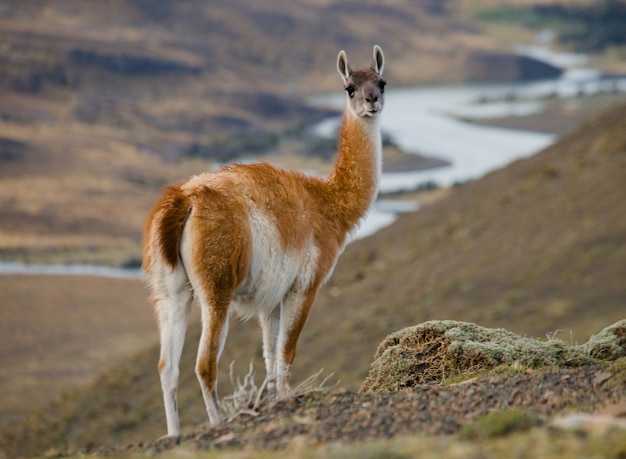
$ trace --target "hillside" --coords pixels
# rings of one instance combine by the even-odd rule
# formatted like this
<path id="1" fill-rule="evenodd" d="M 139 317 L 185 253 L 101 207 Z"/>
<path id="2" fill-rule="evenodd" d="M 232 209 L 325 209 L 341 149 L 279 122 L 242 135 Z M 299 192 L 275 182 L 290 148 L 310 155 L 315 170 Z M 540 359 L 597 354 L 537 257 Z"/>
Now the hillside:
<path id="1" fill-rule="evenodd" d="M 542 26 L 568 27 L 549 15 L 565 13 L 544 0 L 510 2 L 515 8 L 503 8 L 496 1 L 358 2 L 307 0 L 262 3 L 143 0 L 83 1 L 8 0 L 0 4 L 0 259 L 34 262 L 138 265 L 142 220 L 164 184 L 203 171 L 216 162 L 259 155 L 283 166 L 327 169 L 332 146 L 311 144 L 302 127 L 327 114 L 302 102 L 311 93 L 340 89 L 335 69 L 336 52 L 344 47 L 355 62 L 366 62 L 373 42 L 383 45 L 389 64 L 385 70 L 390 86 L 521 78 L 535 64 L 509 54 L 513 44 L 532 41 Z M 454 190 L 446 200 L 400 219 L 394 227 L 348 248 L 328 286 L 322 291 L 302 339 L 293 379 L 299 381 L 323 367 L 348 390 L 355 390 L 366 376 L 377 344 L 390 332 L 430 319 L 454 318 L 507 329 L 531 336 L 555 335 L 567 341 L 579 341 L 624 316 L 624 107 L 593 121 L 542 154 Z M 144 288 L 139 281 L 55 276 L 0 276 L 0 332 L 5 343 L 0 352 L 0 444 L 8 429 L 37 451 L 145 441 L 163 434 L 163 418 L 156 367 L 156 331 Z M 228 364 L 235 359 L 237 374 L 244 374 L 251 356 L 261 370 L 259 327 L 235 322 L 221 366 L 221 393 L 228 391 Z M 192 325 L 182 368 L 183 429 L 188 433 L 206 419 L 193 369 L 198 333 Z M 586 34 L 604 11 L 595 0 L 571 1 L 579 34 L 555 44 L 569 49 L 598 34 Z M 561 133 L 585 110 L 567 111 L 554 118 L 552 108 L 541 116 L 496 122 L 507 127 L 545 128 L 564 121 Z M 592 65 L 618 74 L 626 68 L 618 36 L 608 34 Z M 538 4 L 545 4 L 548 16 L 537 22 Z M 47 412 L 38 409 L 67 390 Z M 539 75 L 554 75 L 554 68 L 541 66 Z M 403 164 L 402 152 L 395 152 L 397 164 Z"/>
<path id="2" fill-rule="evenodd" d="M 347 329 L 339 329 L 337 346 L 346 354 L 345 365 L 354 372 L 363 371 L 363 361 L 355 356 L 371 354 L 379 340 L 368 341 L 374 336 L 382 337 L 394 330 L 431 319 L 453 319 L 506 328 L 517 333 L 539 336 L 559 332 L 564 340 L 584 341 L 586 335 L 624 317 L 626 241 L 625 183 L 626 139 L 623 123 L 626 107 L 621 106 L 584 125 L 541 153 L 458 188 L 447 198 L 417 213 L 404 215 L 389 229 L 348 248 L 324 294 L 317 303 L 317 311 L 336 311 L 336 317 L 350 317 Z M 335 329 L 336 320 L 322 313 L 315 316 L 319 329 Z M 354 335 L 368 336 L 365 344 Z"/>
<path id="3" fill-rule="evenodd" d="M 0 11 L 0 86 L 2 103 L 0 129 L 0 258 L 7 260 L 120 264 L 137 263 L 139 235 L 144 214 L 164 184 L 207 168 L 207 164 L 268 153 L 310 156 L 316 149 L 303 134 L 302 127 L 326 114 L 303 103 L 304 97 L 323 91 L 341 89 L 335 70 L 336 53 L 344 47 L 355 61 L 367 61 L 373 42 L 381 44 L 390 63 L 385 74 L 391 86 L 497 79 L 516 80 L 528 75 L 527 68 L 539 69 L 531 77 L 555 75 L 555 69 L 509 53 L 513 43 L 484 31 L 472 18 L 458 15 L 453 2 L 436 1 L 408 3 L 370 1 L 354 3 L 312 0 L 254 3 L 238 0 L 229 2 L 116 0 L 107 2 L 68 0 L 60 4 L 39 0 L 3 2 Z M 510 28 L 509 40 L 531 40 L 533 32 L 517 26 Z"/>
<path id="4" fill-rule="evenodd" d="M 330 282 L 322 291 L 303 334 L 295 364 L 294 379 L 300 381 L 320 368 L 334 373 L 344 387 L 354 390 L 364 379 L 378 343 L 390 332 L 431 319 L 454 319 L 503 328 L 525 335 L 539 337 L 561 331 L 562 340 L 577 342 L 624 317 L 626 287 L 623 283 L 626 233 L 625 190 L 626 132 L 622 129 L 626 106 L 620 106 L 590 121 L 547 150 L 453 190 L 446 198 L 416 213 L 403 216 L 395 224 L 371 237 L 349 245 Z M 45 409 L 6 430 L 14 444 L 32 445 L 32 451 L 103 444 L 121 444 L 155 438 L 163 431 L 161 400 L 156 372 L 157 348 L 152 348 L 97 379 L 90 387 L 75 390 Z M 180 402 L 184 432 L 191 430 L 206 418 L 193 372 L 194 350 L 199 336 L 192 325 L 182 362 Z M 253 354 L 260 363 L 259 333 L 255 324 L 235 323 L 232 328 L 220 371 L 224 380 L 230 360 L 236 360 L 239 375 Z"/>

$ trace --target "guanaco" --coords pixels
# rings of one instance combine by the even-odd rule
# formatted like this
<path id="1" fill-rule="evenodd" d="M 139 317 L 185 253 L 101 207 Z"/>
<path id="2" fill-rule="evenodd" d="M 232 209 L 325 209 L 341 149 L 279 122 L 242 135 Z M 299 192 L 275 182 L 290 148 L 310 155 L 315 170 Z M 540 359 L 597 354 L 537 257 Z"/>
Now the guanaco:
<path id="1" fill-rule="evenodd" d="M 290 369 L 295 356 L 297 343 L 319 288 L 329 277 L 350 233 L 357 228 L 376 196 L 381 168 L 381 141 L 379 117 L 384 105 L 383 52 L 379 46 L 374 46 L 370 68 L 353 71 L 343 50 L 338 54 L 337 68 L 346 90 L 346 102 L 338 135 L 338 152 L 333 171 L 326 178 L 312 177 L 298 172 L 282 170 L 265 163 L 238 164 L 195 176 L 186 181 L 168 187 L 152 209 L 145 225 L 143 263 L 144 276 L 150 290 L 160 334 L 160 358 L 158 364 L 167 423 L 167 436 L 180 436 L 177 396 L 179 365 L 192 299 L 196 297 L 201 307 L 202 331 L 197 356 L 196 371 L 210 422 L 214 426 L 222 421 L 216 392 L 217 364 L 225 343 L 230 313 L 234 312 L 242 318 L 258 317 L 262 331 L 267 390 L 280 398 L 288 396 Z"/>

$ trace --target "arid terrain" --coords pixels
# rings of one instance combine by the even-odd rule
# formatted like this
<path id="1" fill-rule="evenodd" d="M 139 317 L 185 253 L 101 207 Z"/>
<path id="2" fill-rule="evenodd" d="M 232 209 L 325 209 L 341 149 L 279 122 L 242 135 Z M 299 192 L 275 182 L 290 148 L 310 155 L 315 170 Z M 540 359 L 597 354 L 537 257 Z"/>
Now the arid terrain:
<path id="1" fill-rule="evenodd" d="M 489 373 L 460 384 L 420 387 L 389 394 L 356 394 L 368 371 L 378 344 L 392 332 L 427 321 L 451 319 L 506 329 L 524 336 L 578 343 L 625 317 L 626 145 L 624 97 L 614 94 L 577 100 L 575 106 L 553 98 L 542 115 L 476 122 L 557 133 L 561 139 L 545 151 L 461 186 L 414 195 L 424 206 L 373 236 L 350 244 L 318 299 L 302 338 L 293 374 L 296 383 L 323 368 L 338 386 L 283 402 L 256 417 L 241 416 L 231 424 L 209 430 L 193 367 L 199 331 L 193 319 L 181 366 L 180 403 L 184 437 L 180 445 L 152 442 L 165 432 L 157 371 L 157 332 L 141 280 L 66 276 L 0 275 L 0 394 L 0 459 L 98 451 L 138 457 L 223 450 L 226 457 L 257 457 L 260 449 L 282 449 L 282 457 L 409 457 L 422 450 L 424 457 L 498 457 L 514 449 L 519 457 L 535 457 L 532 447 L 542 448 L 545 457 L 625 457 L 622 424 L 625 413 L 623 359 L 585 367 Z M 367 60 L 372 39 L 384 46 L 390 85 L 471 81 L 487 72 L 485 55 L 508 55 L 514 43 L 533 40 L 537 27 L 498 20 L 511 12 L 491 2 L 425 2 L 416 8 L 367 2 L 358 12 L 333 2 L 294 2 L 280 10 L 269 6 L 252 10 L 242 1 L 204 9 L 192 0 L 175 3 L 117 0 L 105 8 L 101 3 L 70 1 L 56 7 L 44 1 L 6 2 L 0 10 L 0 99 L 0 259 L 13 261 L 138 266 L 143 218 L 163 185 L 248 153 L 287 167 L 329 170 L 333 145 L 312 143 L 301 127 L 327 114 L 304 103 L 309 94 L 338 89 L 334 57 L 342 46 L 358 61 Z M 231 391 L 227 376 L 232 361 L 236 375 L 244 376 L 251 360 L 262 378 L 260 335 L 256 322 L 234 322 L 220 366 L 220 394 Z M 620 47 L 614 46 L 594 53 L 594 61 L 607 72 L 623 72 Z M 426 163 L 389 145 L 384 156 L 389 169 L 423 167 Z M 559 418 L 584 412 L 605 415 L 603 428 L 589 420 L 574 427 L 553 428 Z M 367 21 L 379 24 L 386 37 L 379 40 L 361 27 Z M 508 79 L 519 78 L 509 57 Z M 493 425 L 506 427 L 492 435 Z"/>
<path id="2" fill-rule="evenodd" d="M 304 334 L 295 368 L 295 380 L 301 380 L 322 367 L 335 374 L 343 390 L 354 391 L 365 378 L 377 343 L 394 330 L 431 319 L 453 319 L 500 327 L 534 337 L 549 335 L 570 342 L 583 342 L 592 334 L 624 317 L 623 236 L 626 232 L 623 208 L 623 177 L 626 140 L 622 126 L 626 106 L 621 106 L 591 120 L 539 155 L 517 162 L 482 179 L 451 190 L 445 197 L 416 213 L 403 216 L 396 224 L 348 247 L 330 283 L 322 292 Z M 35 451 L 95 448 L 99 445 L 145 444 L 163 432 L 160 393 L 155 368 L 157 347 L 121 362 L 89 384 L 66 394 L 43 410 L 6 429 L 5 448 L 27 445 Z M 586 381 L 574 369 L 545 376 L 564 391 L 577 381 L 571 390 L 579 396 L 564 395 L 547 414 L 554 415 L 615 405 L 621 414 L 623 382 L 605 393 L 593 384 L 604 369 L 588 367 Z M 199 335 L 193 325 L 182 361 L 180 402 L 185 432 L 195 432 L 206 418 L 193 372 L 194 348 Z M 259 327 L 249 323 L 234 325 L 220 371 L 226 376 L 229 362 L 236 361 L 236 374 L 243 375 L 251 355 L 260 363 Z M 133 326 L 146 325 L 148 309 L 137 281 L 114 281 L 137 298 L 131 308 L 140 318 Z M 189 443 L 204 445 L 221 431 L 214 432 L 186 438 Z M 546 402 L 537 394 L 520 405 L 534 409 Z M 508 406 L 506 384 L 517 384 L 505 377 L 498 383 L 503 385 L 501 407 Z M 494 398 L 499 393 L 490 377 L 474 384 L 489 384 Z M 383 426 L 376 433 L 362 438 L 387 437 Z M 459 428 L 466 413 L 451 424 Z M 136 346 L 136 337 L 129 336 L 128 346 Z M 88 344 L 99 335 L 89 332 Z M 480 409 L 474 415 L 487 414 L 489 409 Z M 317 405 L 306 397 L 300 403 Z M 48 432 L 41 444 L 39 432 Z M 300 410 L 298 403 L 285 409 Z M 231 439 L 230 427 L 222 433 Z M 527 388 L 535 385 L 531 374 Z M 115 355 L 131 354 L 128 348 Z M 275 416 L 290 416 L 279 410 Z M 145 336 L 155 334 L 144 328 Z M 283 432 L 291 439 L 291 429 Z M 106 315 L 106 304 L 99 310 Z M 359 403 L 370 403 L 359 396 Z"/>

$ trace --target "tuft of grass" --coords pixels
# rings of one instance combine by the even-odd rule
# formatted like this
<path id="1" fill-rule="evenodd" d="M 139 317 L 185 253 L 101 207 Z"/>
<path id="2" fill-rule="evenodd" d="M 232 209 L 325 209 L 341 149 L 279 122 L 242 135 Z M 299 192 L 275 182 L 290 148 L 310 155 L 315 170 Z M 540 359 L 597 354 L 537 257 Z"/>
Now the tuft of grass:
<path id="1" fill-rule="evenodd" d="M 269 410 L 280 400 L 318 392 L 325 392 L 335 387 L 338 383 L 328 386 L 327 384 L 333 375 L 331 374 L 319 381 L 323 369 L 312 375 L 290 390 L 286 397 L 280 398 L 268 388 L 268 379 L 264 380 L 260 386 L 256 384 L 254 366 L 250 361 L 248 372 L 242 379 L 234 376 L 234 360 L 230 365 L 229 377 L 233 390 L 232 394 L 224 397 L 220 402 L 220 406 L 229 423 L 242 414 L 254 416 L 258 416 L 261 412 Z"/>
<path id="2" fill-rule="evenodd" d="M 626 320 L 619 321 L 593 336 L 584 345 L 573 345 L 552 337 L 546 341 L 529 338 L 501 329 L 490 329 L 470 323 L 449 320 L 445 321 L 431 321 L 401 330 L 388 336 L 378 347 L 368 376 L 361 386 L 360 392 L 393 392 L 403 388 L 424 384 L 441 384 L 448 380 L 459 381 L 496 368 L 501 372 L 507 369 L 515 374 L 524 372 L 528 369 L 574 367 L 595 363 L 601 360 L 614 360 L 626 355 Z"/>
<path id="3" fill-rule="evenodd" d="M 622 357 L 609 365 L 607 371 L 614 375 L 605 383 L 611 386 L 617 386 L 626 384 L 626 357 Z"/>

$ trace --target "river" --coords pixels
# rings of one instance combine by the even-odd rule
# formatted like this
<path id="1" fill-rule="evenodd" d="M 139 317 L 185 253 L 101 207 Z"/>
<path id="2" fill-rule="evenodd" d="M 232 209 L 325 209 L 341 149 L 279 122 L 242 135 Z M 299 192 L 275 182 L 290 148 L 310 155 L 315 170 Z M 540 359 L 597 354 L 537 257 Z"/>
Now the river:
<path id="1" fill-rule="evenodd" d="M 136 268 L 117 268 L 104 266 L 80 264 L 27 264 L 15 262 L 0 262 L 0 275 L 59 275 L 82 276 L 89 276 L 102 277 L 116 279 L 141 279 L 141 270 Z"/>

